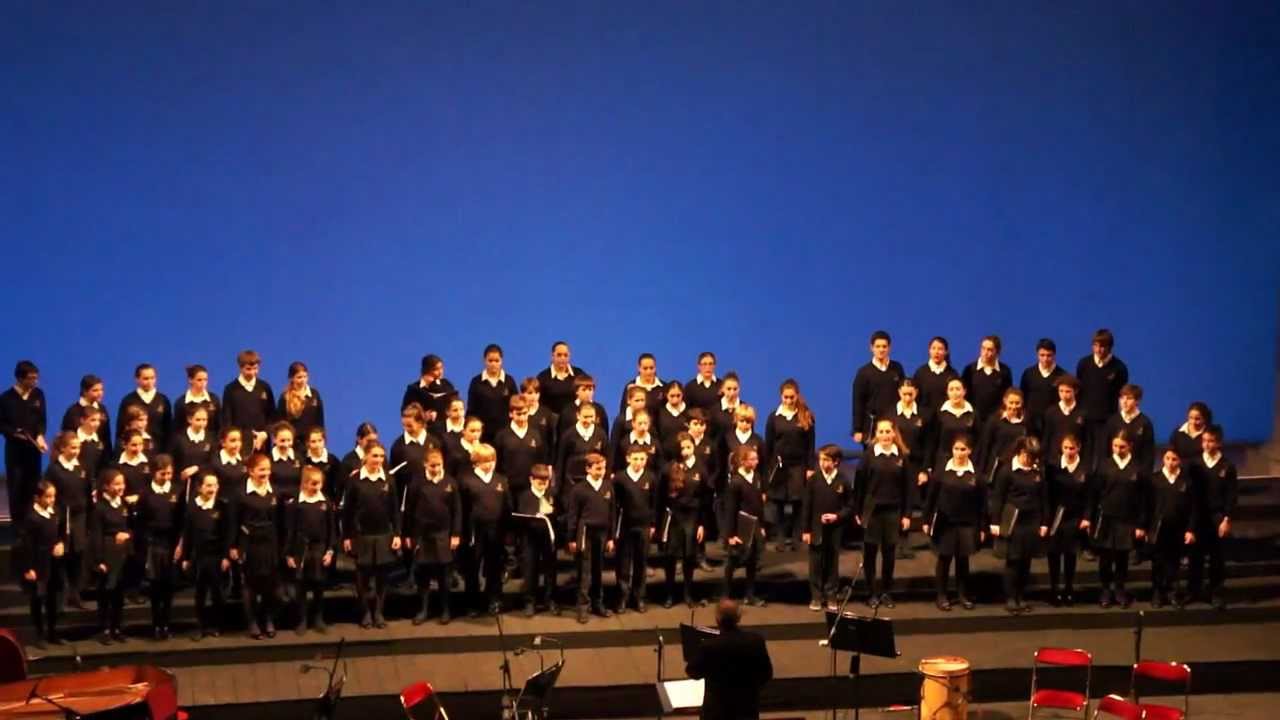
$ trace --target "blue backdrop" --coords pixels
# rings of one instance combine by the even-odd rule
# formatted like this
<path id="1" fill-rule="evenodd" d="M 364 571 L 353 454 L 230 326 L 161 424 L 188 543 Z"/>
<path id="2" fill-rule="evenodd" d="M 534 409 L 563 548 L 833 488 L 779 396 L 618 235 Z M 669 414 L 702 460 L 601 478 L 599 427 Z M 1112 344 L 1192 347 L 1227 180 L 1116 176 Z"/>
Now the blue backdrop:
<path id="1" fill-rule="evenodd" d="M 0 6 L 0 215 L 4 222 L 4 372 L 21 356 L 37 361 L 55 414 L 73 400 L 81 373 L 105 375 L 112 412 L 140 359 L 154 362 L 171 397 L 183 389 L 182 365 L 205 362 L 218 389 L 233 376 L 235 351 L 252 346 L 265 354 L 264 374 L 279 390 L 288 361 L 305 359 L 328 402 L 335 449 L 344 449 L 358 419 L 394 426 L 399 397 L 424 352 L 441 353 L 460 387 L 480 368 L 483 344 L 501 342 L 517 377 L 538 372 L 555 337 L 572 341 L 575 361 L 599 377 L 610 412 L 640 350 L 656 352 L 661 376 L 691 377 L 697 351 L 711 348 L 744 376 L 747 400 L 772 409 L 781 379 L 796 376 L 817 414 L 820 441 L 848 438 L 850 381 L 875 327 L 895 333 L 895 356 L 913 371 L 933 333 L 950 337 L 957 366 L 974 359 L 980 335 L 1000 332 L 1016 379 L 1041 335 L 1054 336 L 1071 370 L 1098 326 L 1110 326 L 1163 438 L 1193 398 L 1210 402 L 1234 439 L 1263 439 L 1271 427 L 1280 228 L 1278 19 L 1275 3 L 1018 2 L 446 3 L 422 2 L 12 2 Z"/>

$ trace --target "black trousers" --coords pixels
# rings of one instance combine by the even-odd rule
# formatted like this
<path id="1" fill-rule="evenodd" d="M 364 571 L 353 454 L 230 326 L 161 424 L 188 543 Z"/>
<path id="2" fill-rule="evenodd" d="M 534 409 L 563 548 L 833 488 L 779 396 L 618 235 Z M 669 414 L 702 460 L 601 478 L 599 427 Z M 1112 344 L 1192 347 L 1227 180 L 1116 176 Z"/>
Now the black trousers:
<path id="1" fill-rule="evenodd" d="M 1202 527 L 1196 537 L 1197 542 L 1190 547 L 1190 562 L 1188 578 L 1188 589 L 1193 594 L 1199 594 L 1203 586 L 1204 567 L 1207 558 L 1209 569 L 1208 588 L 1211 593 L 1220 592 L 1224 584 L 1225 574 L 1224 540 L 1219 537 L 1217 523 L 1210 526 Z"/>
<path id="2" fill-rule="evenodd" d="M 810 544 L 808 553 L 809 565 L 809 583 L 812 600 L 822 601 L 836 596 L 839 573 L 839 553 L 843 539 L 841 530 L 835 525 L 819 525 L 814 528 L 811 538 L 817 544 Z"/>
<path id="3" fill-rule="evenodd" d="M 113 588 L 108 586 L 108 574 L 99 572 L 97 584 L 97 605 L 99 628 L 103 631 L 111 630 L 119 631 L 122 626 L 124 598 L 124 589 L 122 583 L 116 583 Z"/>
<path id="4" fill-rule="evenodd" d="M 10 520 L 16 528 L 22 521 L 31 507 L 34 489 L 40 478 L 41 454 L 35 447 L 23 441 L 6 438 L 5 447 L 5 474 Z"/>
<path id="5" fill-rule="evenodd" d="M 1129 565 L 1129 550 L 1098 549 L 1099 575 L 1104 590 L 1114 590 L 1118 592 L 1123 592 L 1127 581 Z"/>
<path id="6" fill-rule="evenodd" d="M 538 602 L 549 603 L 554 597 L 556 585 L 556 553 L 549 540 L 545 535 L 523 537 L 522 560 L 523 588 L 522 593 L 526 603 Z"/>
<path id="7" fill-rule="evenodd" d="M 421 608 L 424 614 L 427 612 L 429 599 L 431 579 L 435 579 L 443 611 L 450 608 L 450 574 L 452 570 L 452 563 L 418 563 L 416 567 L 417 583 L 419 594 L 422 599 L 423 604 Z"/>
<path id="8" fill-rule="evenodd" d="M 223 623 L 224 613 L 224 599 L 222 589 L 222 574 L 218 561 L 197 568 L 195 582 L 195 600 L 197 620 L 201 629 L 220 629 Z M 212 602 L 212 613 L 209 607 Z"/>
<path id="9" fill-rule="evenodd" d="M 936 562 L 935 573 L 935 586 L 938 599 L 946 598 L 948 581 L 953 555 L 939 555 Z M 962 600 L 969 598 L 966 592 L 966 588 L 969 580 L 969 556 L 954 556 L 956 570 L 957 592 Z"/>
<path id="10" fill-rule="evenodd" d="M 754 541 L 744 545 L 729 546 L 722 591 L 724 596 L 732 597 L 732 578 L 738 568 L 743 568 L 745 572 L 745 597 L 750 598 L 755 597 L 755 586 L 757 574 L 761 563 L 762 548 L 764 541 L 764 537 L 756 537 Z"/>
<path id="11" fill-rule="evenodd" d="M 468 550 L 465 582 L 467 595 L 470 602 L 483 602 L 490 604 L 500 601 L 502 592 L 502 575 L 505 568 L 503 557 L 504 549 L 503 540 L 496 525 L 476 526 L 474 533 L 474 542 Z M 482 576 L 484 581 L 484 596 L 480 596 L 480 584 Z"/>
<path id="12" fill-rule="evenodd" d="M 1170 532 L 1162 532 L 1154 545 L 1152 559 L 1152 579 L 1153 591 L 1158 594 L 1171 592 L 1176 586 L 1177 576 L 1183 555 L 1187 550 L 1187 546 L 1183 542 L 1182 533 Z"/>
<path id="13" fill-rule="evenodd" d="M 608 530 L 587 528 L 584 545 L 578 548 L 577 560 L 578 582 L 578 605 L 584 607 L 590 605 L 603 606 L 603 566 Z"/>
<path id="14" fill-rule="evenodd" d="M 619 605 L 625 605 L 630 597 L 634 596 L 639 601 L 644 601 L 647 587 L 646 564 L 649 546 L 648 527 L 627 529 L 619 539 L 616 558 L 617 579 L 620 592 Z"/>

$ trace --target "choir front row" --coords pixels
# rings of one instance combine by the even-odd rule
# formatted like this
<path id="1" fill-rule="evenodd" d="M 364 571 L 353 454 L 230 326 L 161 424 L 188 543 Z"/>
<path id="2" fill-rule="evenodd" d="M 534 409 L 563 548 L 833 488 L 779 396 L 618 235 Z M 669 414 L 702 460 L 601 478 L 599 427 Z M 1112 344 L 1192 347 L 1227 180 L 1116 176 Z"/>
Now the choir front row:
<path id="1" fill-rule="evenodd" d="M 558 488 L 549 465 L 535 464 L 523 480 L 497 473 L 494 447 L 476 442 L 467 461 L 448 473 L 443 450 L 423 444 L 421 470 L 401 486 L 375 433 L 368 431 L 332 482 L 337 461 L 293 463 L 290 431 L 270 454 L 256 453 L 241 465 L 226 441 L 212 466 L 185 466 L 168 455 L 130 464 L 143 438 L 131 435 L 120 463 L 101 470 L 95 488 L 79 460 L 80 440 L 74 431 L 57 436 L 54 461 L 39 485 L 15 555 L 41 642 L 56 642 L 60 592 L 76 607 L 87 577 L 96 589 L 101 642 L 120 642 L 125 590 L 147 588 L 155 639 L 169 638 L 173 595 L 184 579 L 194 586 L 199 638 L 220 634 L 224 584 L 240 594 L 251 638 L 273 637 L 282 597 L 292 599 L 300 632 L 325 630 L 324 593 L 341 554 L 354 560 L 361 627 L 384 627 L 388 578 L 402 568 L 413 573 L 420 602 L 414 625 L 431 616 L 433 583 L 442 624 L 453 617 L 450 582 L 456 561 L 466 578 L 467 614 L 500 613 L 507 548 L 514 547 L 522 559 L 524 613 L 533 616 L 541 607 L 557 615 L 557 550 L 564 546 L 577 562 L 577 618 L 585 624 L 591 612 L 608 618 L 601 579 L 606 556 L 615 557 L 619 613 L 646 610 L 646 568 L 653 545 L 666 572 L 663 606 L 699 604 L 692 579 L 702 545 L 717 529 L 728 553 L 719 592 L 729 595 L 734 574 L 744 569 L 746 602 L 764 605 L 756 587 L 767 526 L 781 521 L 766 514 L 769 483 L 754 444 L 735 447 L 725 476 L 709 476 L 689 434 L 679 434 L 680 458 L 656 469 L 652 445 L 625 445 L 624 464 L 609 477 L 605 455 L 587 451 L 582 460 L 584 472 Z M 1144 551 L 1152 557 L 1154 606 L 1188 600 L 1173 590 L 1183 556 L 1191 555 L 1191 590 L 1197 593 L 1207 556 L 1213 604 L 1222 608 L 1223 553 L 1236 493 L 1236 472 L 1221 450 L 1221 430 L 1211 426 L 1201 435 L 1202 457 L 1185 464 L 1172 447 L 1164 453 L 1161 469 L 1148 475 L 1135 460 L 1127 429 L 1113 433 L 1110 454 L 1090 473 L 1074 434 L 1060 439 L 1061 461 L 1045 465 L 1037 438 L 1020 437 L 986 483 L 972 464 L 973 439 L 961 433 L 952 440 L 949 460 L 931 477 L 917 475 L 893 420 L 880 420 L 857 472 L 850 477 L 838 446 L 820 447 L 816 471 L 805 480 L 799 518 L 802 542 L 808 546 L 811 609 L 835 606 L 844 534 L 860 527 L 869 604 L 892 607 L 894 548 L 909 526 L 914 483 L 924 486 L 923 530 L 936 552 L 937 607 L 952 610 L 946 586 L 954 563 L 960 605 L 974 608 L 968 561 L 990 537 L 1003 561 L 1006 608 L 1011 614 L 1031 610 L 1025 599 L 1032 559 L 1048 553 L 1052 604 L 1072 605 L 1077 556 L 1086 545 L 1098 553 L 1103 607 L 1131 604 L 1126 584 L 1130 551 Z M 245 472 L 238 476 L 218 471 L 232 460 Z M 294 480 L 278 471 L 283 463 L 299 468 Z M 683 571 L 677 595 L 676 561 Z"/>

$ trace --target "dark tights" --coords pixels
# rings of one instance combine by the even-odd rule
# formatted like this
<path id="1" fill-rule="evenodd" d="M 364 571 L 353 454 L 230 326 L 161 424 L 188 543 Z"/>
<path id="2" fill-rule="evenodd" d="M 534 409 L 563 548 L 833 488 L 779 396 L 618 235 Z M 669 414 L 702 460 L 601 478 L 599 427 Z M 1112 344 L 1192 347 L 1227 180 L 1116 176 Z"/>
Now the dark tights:
<path id="1" fill-rule="evenodd" d="M 1060 586 L 1068 594 L 1072 594 L 1073 589 L 1078 557 L 1076 553 L 1048 553 L 1048 560 L 1049 575 L 1052 591 L 1056 594 Z"/>
<path id="2" fill-rule="evenodd" d="M 945 598 L 947 594 L 947 587 L 952 557 L 948 555 L 938 555 L 935 570 L 935 585 L 939 598 Z M 969 577 L 969 558 L 965 556 L 956 556 L 955 560 L 957 587 L 958 594 L 962 600 L 967 599 L 966 589 Z"/>
<path id="3" fill-rule="evenodd" d="M 1129 551 L 1104 549 L 1099 551 L 1099 574 L 1104 592 L 1110 590 L 1120 593 L 1124 592 L 1128 574 L 1129 558 Z"/>
<path id="4" fill-rule="evenodd" d="M 356 578 L 357 590 L 361 601 L 365 608 L 365 615 L 375 621 L 383 617 L 387 586 L 387 572 L 385 568 L 357 568 Z M 372 578 L 373 593 L 370 593 L 370 582 Z"/>
<path id="5" fill-rule="evenodd" d="M 864 570 L 867 582 L 872 594 L 887 593 L 892 592 L 894 575 L 896 551 L 896 545 L 881 545 L 866 543 L 864 547 L 863 554 Z M 876 559 L 878 554 L 880 558 L 883 581 L 879 589 L 876 583 L 877 574 L 876 569 Z"/>
<path id="6" fill-rule="evenodd" d="M 1003 576 L 1004 589 L 1007 600 L 1022 604 L 1024 593 L 1029 581 L 1031 560 L 1028 558 L 1020 559 L 1007 559 L 1005 565 Z"/>

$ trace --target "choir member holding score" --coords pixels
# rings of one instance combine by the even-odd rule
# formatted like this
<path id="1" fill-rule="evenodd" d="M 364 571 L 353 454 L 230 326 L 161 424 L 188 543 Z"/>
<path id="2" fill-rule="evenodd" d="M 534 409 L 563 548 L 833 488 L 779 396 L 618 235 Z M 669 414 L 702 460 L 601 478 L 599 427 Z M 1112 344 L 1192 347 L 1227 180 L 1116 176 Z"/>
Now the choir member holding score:
<path id="1" fill-rule="evenodd" d="M 1117 604 L 1128 609 L 1132 601 L 1126 589 L 1130 554 L 1136 542 L 1145 539 L 1145 493 L 1149 483 L 1149 471 L 1139 464 L 1133 452 L 1133 442 L 1127 430 L 1119 430 L 1111 439 L 1109 455 L 1098 464 L 1091 481 L 1088 501 L 1089 513 L 1085 521 L 1093 546 L 1098 553 L 1099 575 L 1103 587 L 1099 605 L 1105 609 Z"/>
<path id="2" fill-rule="evenodd" d="M 177 474 L 177 481 L 185 501 L 189 501 L 198 489 L 198 475 L 202 468 L 211 468 L 215 456 L 214 447 L 214 439 L 208 430 L 209 410 L 204 406 L 195 404 L 186 406 L 187 416 L 182 428 L 173 432 L 169 446 L 169 454 L 173 459 Z"/>
<path id="3" fill-rule="evenodd" d="M 276 633 L 274 624 L 281 563 L 280 554 L 279 500 L 271 485 L 271 460 L 264 454 L 256 453 L 250 457 L 245 466 L 249 476 L 243 491 L 230 497 L 230 525 L 232 536 L 228 557 L 240 565 L 242 577 L 242 601 L 248 628 L 248 635 L 253 639 L 274 638 Z"/>
<path id="4" fill-rule="evenodd" d="M 737 446 L 730 458 L 731 474 L 724 492 L 724 518 L 723 529 L 727 555 L 721 597 L 731 597 L 733 576 L 737 568 L 745 568 L 745 604 L 762 607 L 766 602 L 756 593 L 756 578 L 760 567 L 765 544 L 764 511 L 767 494 L 766 482 L 759 465 L 759 454 L 757 448 L 749 443 Z"/>
<path id="5" fill-rule="evenodd" d="M 318 467 L 308 466 L 302 469 L 300 490 L 297 496 L 285 501 L 285 562 L 296 588 L 294 593 L 298 607 L 299 620 L 296 630 L 300 636 L 312 628 L 323 634 L 326 630 L 323 609 L 325 585 L 334 559 L 337 546 L 336 507 L 323 491 L 324 473 Z"/>
<path id="6" fill-rule="evenodd" d="M 414 402 L 418 403 L 424 410 L 426 422 L 430 424 L 438 421 L 444 414 L 449 402 L 458 396 L 458 392 L 450 381 L 444 377 L 444 362 L 438 355 L 428 354 L 421 359 L 419 379 L 407 385 L 401 404 L 402 408 Z"/>
<path id="7" fill-rule="evenodd" d="M 799 510 L 804 486 L 815 465 L 815 420 L 794 379 L 786 379 L 779 388 L 780 404 L 766 423 L 765 454 L 771 464 L 767 472 L 769 501 L 774 514 L 775 538 L 780 550 L 794 549 L 800 542 Z"/>
<path id="8" fill-rule="evenodd" d="M 658 495 L 658 508 L 656 514 L 656 539 L 664 565 L 666 594 L 663 606 L 669 609 L 675 603 L 675 568 L 677 560 L 681 563 L 683 599 L 690 609 L 706 603 L 694 600 L 693 581 L 699 547 L 705 539 L 711 492 L 708 481 L 709 477 L 698 460 L 695 443 L 691 435 L 680 438 L 681 459 L 667 464 Z"/>
<path id="9" fill-rule="evenodd" d="M 1046 462 L 1049 499 L 1049 506 L 1052 512 L 1048 542 L 1048 561 L 1051 590 L 1051 603 L 1055 606 L 1074 606 L 1074 585 L 1078 556 L 1083 545 L 1089 485 L 1089 467 L 1084 458 L 1083 445 L 1076 434 L 1068 432 L 1060 437 L 1058 453 L 1049 455 L 1053 459 Z M 1077 431 L 1083 433 L 1084 429 L 1082 423 Z"/>
<path id="10" fill-rule="evenodd" d="M 177 581 L 177 563 L 181 556 L 178 547 L 182 529 L 182 514 L 185 507 L 185 491 L 173 481 L 175 473 L 172 457 L 163 454 L 157 456 L 152 463 L 153 473 L 138 502 L 136 524 L 138 532 L 136 551 L 140 554 L 150 595 L 152 622 L 152 633 L 157 642 L 171 638 L 172 603 Z"/>
<path id="11" fill-rule="evenodd" d="M 55 456 L 48 465 L 43 479 L 54 486 L 64 517 L 60 520 L 65 524 L 63 538 L 65 555 L 62 560 L 65 577 L 65 590 L 68 606 L 80 609 L 84 607 L 81 601 L 86 557 L 88 516 L 91 500 L 93 476 L 80 460 L 81 443 L 76 433 L 64 432 L 56 436 L 53 448 Z"/>
<path id="12" fill-rule="evenodd" d="M 655 535 L 656 509 L 659 498 L 659 483 L 657 478 L 648 468 L 650 456 L 649 449 L 638 445 L 631 445 L 625 451 L 625 466 L 613 472 L 612 483 L 616 498 L 615 502 L 620 518 L 617 528 L 617 558 L 616 573 L 619 595 L 616 613 L 623 614 L 627 613 L 629 601 L 634 598 L 636 611 L 643 613 L 646 609 L 646 564 L 650 544 Z"/>
<path id="13" fill-rule="evenodd" d="M 950 611 L 952 607 L 947 591 L 948 577 L 954 559 L 959 601 L 967 611 L 975 608 L 969 584 L 969 558 L 976 553 L 986 536 L 987 494 L 986 484 L 979 478 L 971 458 L 973 442 L 969 435 L 960 434 L 953 437 L 945 466 L 938 468 L 930 482 L 924 510 L 923 533 L 930 538 L 937 557 L 935 572 L 936 604 L 939 610 Z"/>
<path id="14" fill-rule="evenodd" d="M 995 479 L 990 506 L 990 534 L 996 538 L 1005 560 L 1003 577 L 1007 611 L 1011 614 L 1028 613 L 1032 608 L 1025 600 L 1025 593 L 1030 577 L 1030 566 L 1033 558 L 1043 555 L 1043 541 L 1047 536 L 1051 519 L 1048 507 L 1048 494 L 1040 459 L 1040 443 L 1034 436 L 1022 436 L 1015 441 L 1009 463 L 1001 465 Z"/>
<path id="15" fill-rule="evenodd" d="M 0 394 L 0 433 L 5 439 L 5 471 L 9 516 L 16 523 L 26 514 L 36 483 L 40 479 L 41 455 L 48 451 L 45 435 L 47 422 L 47 407 L 43 392 L 38 386 L 39 370 L 31 361 L 23 360 L 17 363 L 14 370 L 15 385 Z"/>
<path id="16" fill-rule="evenodd" d="M 1195 532 L 1199 525 L 1200 502 L 1191 473 L 1185 469 L 1177 448 L 1170 446 L 1163 451 L 1162 468 L 1151 475 L 1151 486 L 1147 495 L 1148 546 L 1152 549 L 1152 607 L 1159 608 L 1170 603 L 1180 609 L 1185 605 L 1185 597 L 1175 592 L 1177 576 L 1183 558 L 1196 540 Z"/>
<path id="17" fill-rule="evenodd" d="M 551 487 L 552 469 L 548 464 L 540 463 L 530 467 L 528 486 L 518 493 L 514 505 L 514 511 L 519 514 L 545 520 L 544 522 L 526 520 L 522 528 L 523 542 L 518 544 L 522 550 L 524 617 L 532 617 L 540 606 L 557 617 L 561 612 L 555 601 L 556 579 L 556 528 L 560 526 L 555 490 Z"/>
<path id="18" fill-rule="evenodd" d="M 57 488 L 47 480 L 40 480 L 35 487 L 33 507 L 18 527 L 18 534 L 13 561 L 21 580 L 22 587 L 28 596 L 31 620 L 36 632 L 35 646 L 43 650 L 49 644 L 64 644 L 57 632 L 59 595 L 62 590 L 63 565 L 66 561 L 66 537 L 65 514 L 57 504 Z"/>

